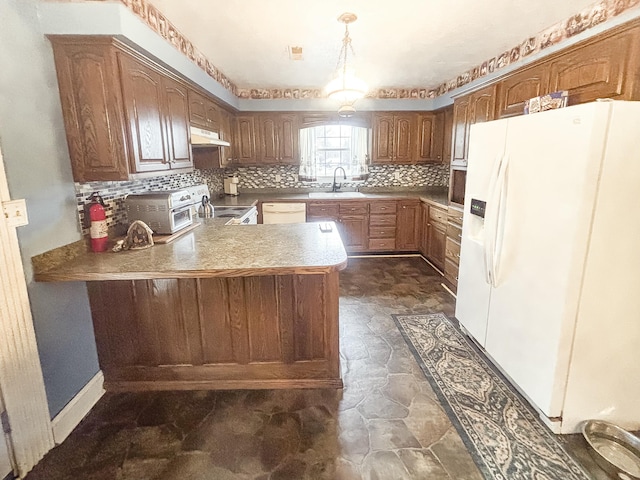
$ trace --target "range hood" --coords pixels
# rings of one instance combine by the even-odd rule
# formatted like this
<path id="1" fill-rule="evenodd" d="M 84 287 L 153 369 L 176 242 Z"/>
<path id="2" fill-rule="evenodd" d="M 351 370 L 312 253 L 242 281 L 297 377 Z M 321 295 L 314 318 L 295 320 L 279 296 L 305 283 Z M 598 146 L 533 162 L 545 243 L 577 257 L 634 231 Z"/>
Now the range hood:
<path id="1" fill-rule="evenodd" d="M 229 147 L 230 143 L 224 140 L 220 139 L 218 133 L 202 129 L 197 127 L 192 126 L 190 127 L 191 139 L 191 145 L 194 146 L 203 147 L 207 146 L 214 147 Z"/>

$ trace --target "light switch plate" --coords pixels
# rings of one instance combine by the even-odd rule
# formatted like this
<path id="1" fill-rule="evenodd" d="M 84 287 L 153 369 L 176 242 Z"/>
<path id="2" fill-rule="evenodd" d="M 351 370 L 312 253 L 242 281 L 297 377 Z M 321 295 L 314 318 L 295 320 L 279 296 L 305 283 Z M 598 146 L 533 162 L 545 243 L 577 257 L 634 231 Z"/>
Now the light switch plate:
<path id="1" fill-rule="evenodd" d="M 23 226 L 28 224 L 28 218 L 25 199 L 20 199 L 3 202 L 2 205 L 4 214 L 7 221 L 8 225 L 14 227 Z"/>

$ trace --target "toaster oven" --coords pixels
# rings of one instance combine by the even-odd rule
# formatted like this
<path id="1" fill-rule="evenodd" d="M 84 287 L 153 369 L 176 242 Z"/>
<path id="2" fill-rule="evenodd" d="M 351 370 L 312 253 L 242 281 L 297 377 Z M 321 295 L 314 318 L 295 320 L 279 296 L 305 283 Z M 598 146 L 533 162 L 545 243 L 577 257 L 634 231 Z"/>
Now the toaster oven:
<path id="1" fill-rule="evenodd" d="M 191 206 L 194 201 L 187 190 L 170 190 L 168 191 L 154 191 L 128 195 L 125 200 L 127 215 L 129 223 L 139 219 L 146 224 L 157 234 L 172 234 L 192 224 L 193 220 Z"/>

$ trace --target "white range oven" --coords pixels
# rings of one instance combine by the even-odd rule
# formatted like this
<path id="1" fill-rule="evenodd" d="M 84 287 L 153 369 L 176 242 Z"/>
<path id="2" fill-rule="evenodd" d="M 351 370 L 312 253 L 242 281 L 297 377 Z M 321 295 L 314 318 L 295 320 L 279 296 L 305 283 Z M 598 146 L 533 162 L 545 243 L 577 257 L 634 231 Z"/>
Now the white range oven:
<path id="1" fill-rule="evenodd" d="M 226 218 L 230 219 L 224 225 L 246 225 L 257 224 L 257 220 L 258 214 L 256 206 L 214 206 L 214 218 Z"/>

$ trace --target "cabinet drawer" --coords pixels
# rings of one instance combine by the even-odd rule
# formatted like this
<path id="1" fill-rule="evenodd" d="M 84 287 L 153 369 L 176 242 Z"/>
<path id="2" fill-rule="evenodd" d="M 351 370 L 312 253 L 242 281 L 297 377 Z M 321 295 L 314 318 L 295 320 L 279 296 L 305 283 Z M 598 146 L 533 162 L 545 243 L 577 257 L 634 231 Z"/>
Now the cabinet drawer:
<path id="1" fill-rule="evenodd" d="M 463 217 L 463 210 L 461 210 L 456 208 L 450 207 L 448 209 L 448 220 L 459 225 L 462 225 Z"/>
<path id="2" fill-rule="evenodd" d="M 339 211 L 341 215 L 350 214 L 362 214 L 366 215 L 368 212 L 367 204 L 362 204 L 364 203 L 357 204 L 341 203 L 339 206 Z"/>
<path id="3" fill-rule="evenodd" d="M 450 222 L 447 225 L 447 231 L 446 229 L 447 237 L 450 238 L 459 243 L 461 242 L 462 234 L 461 235 L 462 230 L 459 226 Z"/>
<path id="4" fill-rule="evenodd" d="M 339 204 L 335 203 L 309 203 L 307 206 L 307 215 L 310 217 L 323 217 L 332 216 L 337 217 L 339 214 Z"/>
<path id="5" fill-rule="evenodd" d="M 371 214 L 369 223 L 370 227 L 375 226 L 391 226 L 395 227 L 396 223 L 396 215 L 379 215 Z"/>
<path id="6" fill-rule="evenodd" d="M 370 214 L 385 214 L 394 213 L 395 215 L 396 209 L 396 201 L 382 201 L 378 202 L 370 202 Z"/>
<path id="7" fill-rule="evenodd" d="M 452 285 L 457 286 L 458 278 L 458 265 L 450 261 L 451 260 L 446 259 L 445 262 L 444 272 L 444 276 Z"/>
<path id="8" fill-rule="evenodd" d="M 378 239 L 370 238 L 369 241 L 369 251 L 394 251 L 396 246 L 395 238 L 382 239 Z"/>
<path id="9" fill-rule="evenodd" d="M 430 222 L 446 223 L 447 221 L 447 212 L 444 210 L 436 208 L 430 205 L 429 210 L 429 218 Z"/>
<path id="10" fill-rule="evenodd" d="M 451 238 L 447 237 L 445 247 L 445 256 L 447 260 L 449 260 L 459 266 L 460 250 L 460 244 L 451 240 Z"/>
<path id="11" fill-rule="evenodd" d="M 379 239 L 389 238 L 394 239 L 396 235 L 396 230 L 395 226 L 374 226 L 370 225 L 369 230 L 369 234 L 370 238 L 374 238 Z"/>

